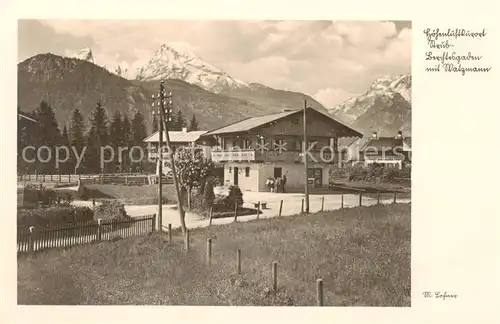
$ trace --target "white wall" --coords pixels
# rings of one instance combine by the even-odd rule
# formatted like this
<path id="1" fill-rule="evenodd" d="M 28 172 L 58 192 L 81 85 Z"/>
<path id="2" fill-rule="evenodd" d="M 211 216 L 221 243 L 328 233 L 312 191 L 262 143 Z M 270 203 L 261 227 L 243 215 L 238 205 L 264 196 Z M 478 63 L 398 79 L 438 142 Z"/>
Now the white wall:
<path id="1" fill-rule="evenodd" d="M 234 167 L 237 167 L 239 172 L 238 179 L 238 185 L 242 191 L 258 191 L 259 185 L 259 163 L 242 163 L 225 163 L 224 168 L 224 183 L 227 184 L 229 179 L 229 184 L 234 184 Z M 249 169 L 249 177 L 246 176 L 246 170 L 247 166 Z M 231 167 L 231 173 L 229 171 Z"/>

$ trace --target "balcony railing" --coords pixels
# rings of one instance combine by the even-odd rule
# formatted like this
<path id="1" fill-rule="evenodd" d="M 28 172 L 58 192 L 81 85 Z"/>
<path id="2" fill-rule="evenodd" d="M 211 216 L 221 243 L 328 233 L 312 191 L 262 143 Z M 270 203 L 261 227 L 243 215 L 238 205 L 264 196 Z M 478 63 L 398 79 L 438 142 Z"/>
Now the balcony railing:
<path id="1" fill-rule="evenodd" d="M 251 162 L 255 161 L 270 162 L 282 162 L 303 163 L 303 153 L 300 151 L 259 150 L 251 149 L 247 149 L 245 150 L 215 150 L 211 152 L 211 157 L 214 162 Z M 316 163 L 334 163 L 337 157 L 333 155 L 331 150 L 324 150 L 322 151 L 310 151 L 307 153 L 308 161 Z"/>
<path id="2" fill-rule="evenodd" d="M 393 155 L 365 155 L 364 158 L 365 160 L 372 161 L 401 161 L 405 159 L 403 156 Z"/>

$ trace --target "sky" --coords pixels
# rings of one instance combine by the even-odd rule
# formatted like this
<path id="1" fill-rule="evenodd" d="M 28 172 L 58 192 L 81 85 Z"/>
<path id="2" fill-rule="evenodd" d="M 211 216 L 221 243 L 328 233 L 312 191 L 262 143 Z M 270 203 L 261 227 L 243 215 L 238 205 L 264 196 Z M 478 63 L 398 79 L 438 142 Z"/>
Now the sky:
<path id="1" fill-rule="evenodd" d="M 278 89 L 302 92 L 310 95 L 328 108 L 365 92 L 374 80 L 382 76 L 394 76 L 411 72 L 411 21 L 265 21 L 142 20 L 60 20 L 19 20 L 18 39 L 18 62 L 40 53 L 53 53 L 58 55 L 71 56 L 83 48 L 88 47 L 92 50 L 96 64 L 110 66 L 119 65 L 133 71 L 147 63 L 164 43 L 180 50 L 193 52 L 203 60 L 221 69 L 233 77 L 248 82 L 256 82 Z"/>

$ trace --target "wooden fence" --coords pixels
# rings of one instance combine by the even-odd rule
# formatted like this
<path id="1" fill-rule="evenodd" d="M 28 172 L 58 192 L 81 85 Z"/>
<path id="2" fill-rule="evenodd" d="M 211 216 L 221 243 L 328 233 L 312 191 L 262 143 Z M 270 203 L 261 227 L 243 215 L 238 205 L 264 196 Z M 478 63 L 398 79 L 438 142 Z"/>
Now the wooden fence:
<path id="1" fill-rule="evenodd" d="M 114 174 L 30 174 L 18 175 L 18 182 L 52 183 L 57 184 L 70 184 L 72 183 L 76 185 L 79 181 L 84 184 L 125 184 L 136 185 L 151 184 L 149 180 L 156 179 L 158 176 L 144 173 L 118 173 Z M 164 184 L 169 184 L 173 183 L 172 179 L 168 179 L 164 176 L 162 180 Z"/>
<path id="2" fill-rule="evenodd" d="M 155 231 L 156 225 L 156 214 L 137 217 L 127 220 L 96 220 L 56 226 L 36 227 L 18 227 L 17 234 L 17 248 L 18 252 L 31 252 L 43 250 L 49 248 L 56 248 L 67 247 L 94 242 L 110 240 L 134 236 L 145 235 Z"/>

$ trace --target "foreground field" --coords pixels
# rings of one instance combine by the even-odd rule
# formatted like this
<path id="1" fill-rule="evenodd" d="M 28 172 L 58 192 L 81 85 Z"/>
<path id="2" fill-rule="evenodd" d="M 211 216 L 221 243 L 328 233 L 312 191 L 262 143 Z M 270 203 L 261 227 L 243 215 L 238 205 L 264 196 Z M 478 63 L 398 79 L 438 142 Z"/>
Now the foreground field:
<path id="1" fill-rule="evenodd" d="M 410 306 L 410 204 L 395 204 L 347 209 L 343 211 L 324 212 L 306 216 L 295 216 L 201 228 L 191 231 L 191 251 L 185 252 L 180 234 L 174 232 L 174 242 L 169 245 L 165 235 L 155 235 L 76 247 L 65 250 L 55 250 L 18 257 L 18 304 L 133 304 L 248 305 L 315 305 L 315 279 L 324 279 L 324 305 L 351 306 Z M 272 260 L 278 262 L 278 292 L 272 292 L 271 269 Z M 213 257 L 211 267 L 205 261 L 206 237 L 213 239 Z M 236 275 L 236 249 L 242 250 L 242 275 Z"/>

